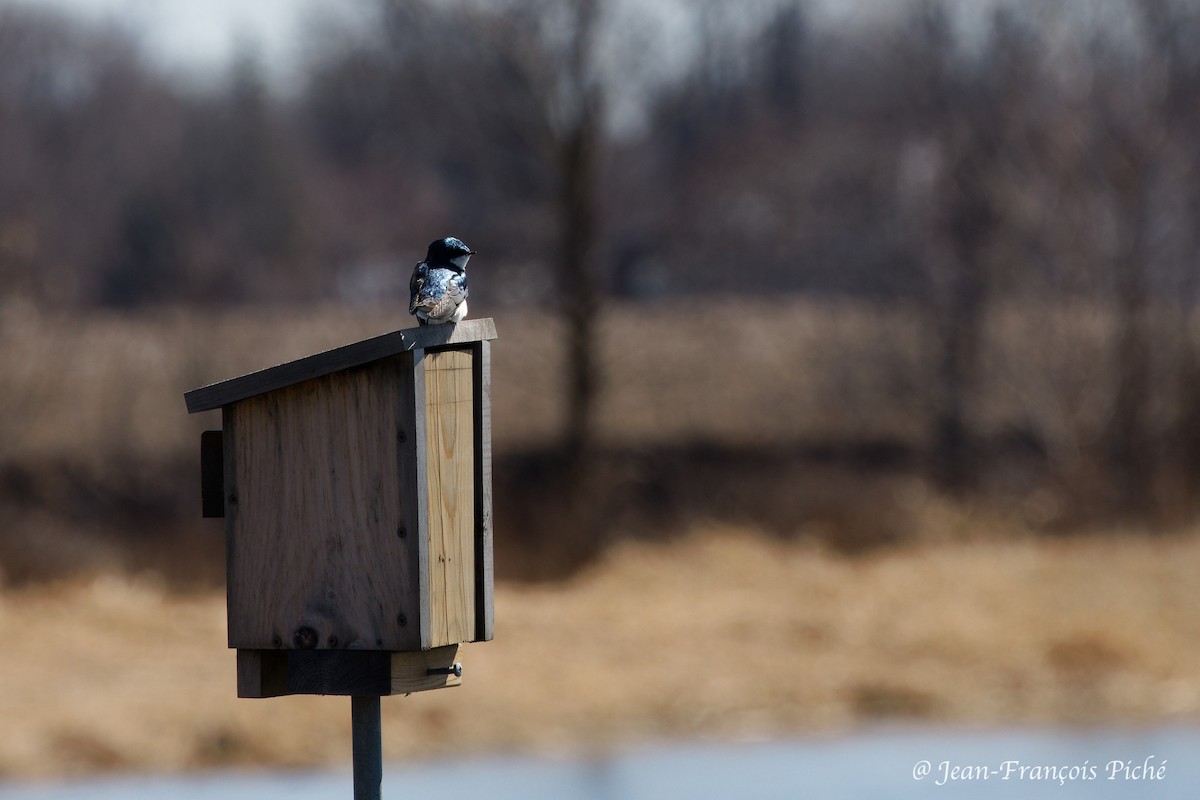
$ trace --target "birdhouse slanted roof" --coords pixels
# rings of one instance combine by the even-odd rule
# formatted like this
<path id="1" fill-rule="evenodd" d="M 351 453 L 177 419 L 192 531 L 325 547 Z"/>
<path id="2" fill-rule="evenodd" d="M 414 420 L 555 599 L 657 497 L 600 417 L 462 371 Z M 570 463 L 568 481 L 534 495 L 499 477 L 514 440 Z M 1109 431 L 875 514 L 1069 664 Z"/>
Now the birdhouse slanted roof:
<path id="1" fill-rule="evenodd" d="M 184 395 L 188 412 L 193 413 L 216 409 L 252 397 L 408 351 L 497 339 L 494 322 L 490 317 L 463 321 L 455 325 L 431 325 L 396 331 L 192 390 Z"/>

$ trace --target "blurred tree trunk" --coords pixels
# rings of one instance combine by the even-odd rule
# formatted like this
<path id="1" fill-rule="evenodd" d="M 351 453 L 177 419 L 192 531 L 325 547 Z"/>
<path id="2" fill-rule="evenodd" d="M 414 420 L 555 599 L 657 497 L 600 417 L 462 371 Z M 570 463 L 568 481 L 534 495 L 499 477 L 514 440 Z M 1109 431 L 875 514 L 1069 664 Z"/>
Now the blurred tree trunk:
<path id="1" fill-rule="evenodd" d="M 567 413 L 564 441 L 569 462 L 577 465 L 583 462 L 594 444 L 594 410 L 598 379 L 596 351 L 596 321 L 599 308 L 599 289 L 597 285 L 597 263 L 600 213 L 597 188 L 603 133 L 603 103 L 593 61 L 599 6 L 598 0 L 574 0 L 571 8 L 572 40 L 563 69 L 565 122 L 557 145 L 561 187 L 560 211 L 560 249 L 558 267 L 567 327 L 566 399 Z"/>
<path id="2" fill-rule="evenodd" d="M 956 492 L 977 487 L 982 466 L 980 445 L 972 424 L 973 407 L 981 396 L 981 363 L 987 314 L 1004 281 L 1017 268 L 1010 253 L 998 258 L 996 244 L 1014 237 L 1011 197 L 1005 192 L 1027 146 L 1025 125 L 1030 113 L 1025 101 L 1031 66 L 1037 59 L 1036 40 L 1005 8 L 993 9 L 983 48 L 976 61 L 963 61 L 954 55 L 950 19 L 943 3 L 931 2 L 924 6 L 923 38 L 933 65 L 926 68 L 939 92 L 929 106 L 945 165 L 937 201 L 940 206 L 937 249 L 947 266 L 936 295 L 939 354 L 932 444 L 933 476 L 943 488 Z"/>
<path id="3" fill-rule="evenodd" d="M 1148 332 L 1145 240 L 1146 192 L 1144 165 L 1127 147 L 1126 152 L 1116 167 L 1115 184 L 1118 194 L 1118 205 L 1125 233 L 1114 262 L 1114 278 L 1116 322 L 1114 349 L 1115 382 L 1113 406 L 1107 433 L 1107 453 L 1112 474 L 1124 509 L 1138 514 L 1149 510 L 1154 465 L 1147 426 L 1147 414 L 1150 398 L 1150 349 Z"/>
<path id="4" fill-rule="evenodd" d="M 597 381 L 596 346 L 596 319 L 599 305 L 595 264 L 598 226 L 595 185 L 598 155 L 598 132 L 593 121 L 582 120 L 566 137 L 561 151 L 562 187 L 560 272 L 565 296 L 564 301 L 568 340 L 567 355 L 567 423 L 565 440 L 572 459 L 579 459 L 590 449 L 594 437 L 593 422 Z"/>
<path id="5" fill-rule="evenodd" d="M 1103 436 L 1103 454 L 1119 513 L 1142 514 L 1150 510 L 1156 461 L 1150 436 L 1148 416 L 1151 398 L 1152 361 L 1148 279 L 1149 253 L 1147 232 L 1150 221 L 1152 151 L 1160 140 L 1160 119 L 1152 108 L 1139 104 L 1132 107 L 1119 97 L 1106 97 L 1099 108 L 1095 162 L 1106 185 L 1114 214 L 1114 244 L 1111 257 L 1112 299 L 1114 326 L 1112 349 L 1112 407 Z M 1153 105 L 1151 97 L 1141 101 Z"/>
<path id="6" fill-rule="evenodd" d="M 939 345 L 941 350 L 939 364 L 933 452 L 935 477 L 942 486 L 954 490 L 970 488 L 976 481 L 975 447 L 967 420 L 969 399 L 976 385 L 983 324 L 989 287 L 983 253 L 996 218 L 979 170 L 988 157 L 977 152 L 978 141 L 967 145 L 970 150 L 958 157 L 951 176 L 955 191 L 951 195 L 947 235 L 951 245 L 953 264 L 940 317 Z"/>
<path id="7" fill-rule="evenodd" d="M 1176 412 L 1161 448 L 1155 448 L 1160 470 L 1171 469 L 1169 486 L 1175 491 L 1169 511 L 1191 514 L 1200 484 L 1200 354 L 1194 340 L 1192 324 L 1200 294 L 1200 157 L 1194 144 L 1200 134 L 1200 110 L 1194 101 L 1200 91 L 1200 61 L 1195 57 L 1193 43 L 1200 26 L 1200 18 L 1193 9 L 1165 0 L 1139 0 L 1135 5 L 1149 41 L 1149 50 L 1161 65 L 1161 113 L 1165 136 L 1158 153 L 1173 155 L 1173 177 L 1183 192 L 1182 218 L 1177 230 L 1178 250 L 1173 250 L 1172 266 L 1178 272 L 1171 286 L 1177 293 L 1171 305 L 1174 328 L 1171 332 L 1176 344 L 1172 378 Z"/>
<path id="8" fill-rule="evenodd" d="M 1178 470 L 1179 506 L 1188 515 L 1195 506 L 1195 499 L 1200 493 L 1200 351 L 1197 347 L 1193 324 L 1200 294 L 1200 236 L 1197 232 L 1200 221 L 1200 192 L 1198 164 L 1194 155 L 1187 170 L 1189 189 L 1186 218 L 1192 223 L 1184 234 L 1185 245 L 1182 267 L 1183 278 L 1175 332 L 1180 346 L 1175 368 L 1175 385 L 1177 414 L 1168 442 L 1173 466 Z M 1200 120 L 1189 119 L 1183 130 L 1190 138 L 1200 132 Z"/>
<path id="9" fill-rule="evenodd" d="M 996 150 L 994 138 L 1000 115 L 986 80 L 986 69 L 968 68 L 955 60 L 949 13 L 941 0 L 926 0 L 915 7 L 913 73 L 919 77 L 920 96 L 911 110 L 913 128 L 932 144 L 937 154 L 936 176 L 925 191 L 930 217 L 918 228 L 922 255 L 927 264 L 930 296 L 929 321 L 933 364 L 929 468 L 932 479 L 944 488 L 954 491 L 968 489 L 976 482 L 975 448 L 969 422 L 971 400 L 976 390 L 983 321 L 990 289 L 986 250 L 996 221 L 989 183 Z M 984 62 L 996 60 L 990 50 Z"/>

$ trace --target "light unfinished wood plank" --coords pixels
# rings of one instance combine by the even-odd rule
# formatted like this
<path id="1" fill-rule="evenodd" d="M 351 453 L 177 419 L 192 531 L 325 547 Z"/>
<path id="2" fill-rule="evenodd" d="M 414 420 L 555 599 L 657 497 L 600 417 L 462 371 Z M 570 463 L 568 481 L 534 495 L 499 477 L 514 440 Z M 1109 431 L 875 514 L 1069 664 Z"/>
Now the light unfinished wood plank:
<path id="1" fill-rule="evenodd" d="M 475 540 L 476 516 L 474 500 L 475 480 L 473 355 L 470 349 L 426 352 L 424 360 L 425 411 L 428 500 L 428 538 L 430 646 L 447 645 L 475 639 L 476 630 L 475 573 Z"/>
<path id="2" fill-rule="evenodd" d="M 226 452 L 229 482 L 227 504 L 228 550 L 229 646 L 246 649 L 369 648 L 379 650 L 407 650 L 420 648 L 418 581 L 415 574 L 417 527 L 411 506 L 397 488 L 412 482 L 412 458 L 401 451 L 412 436 L 404 430 L 411 401 L 411 369 L 404 354 L 248 399 L 226 409 Z M 415 534 L 399 536 L 401 527 Z"/>
<path id="3" fill-rule="evenodd" d="M 421 649 L 429 649 L 432 645 L 430 617 L 430 600 L 429 519 L 427 466 L 428 462 L 426 429 L 425 350 L 417 349 L 412 352 L 412 383 L 411 387 L 414 435 L 410 437 L 413 448 L 414 479 L 412 483 L 412 492 L 417 523 L 420 534 L 416 538 L 418 592 L 419 606 L 419 640 Z"/>
<path id="4" fill-rule="evenodd" d="M 397 694 L 462 685 L 462 677 L 445 671 L 460 663 L 460 646 L 456 644 L 423 651 L 391 653 L 391 693 Z M 435 674 L 429 674 L 429 670 L 436 670 Z"/>

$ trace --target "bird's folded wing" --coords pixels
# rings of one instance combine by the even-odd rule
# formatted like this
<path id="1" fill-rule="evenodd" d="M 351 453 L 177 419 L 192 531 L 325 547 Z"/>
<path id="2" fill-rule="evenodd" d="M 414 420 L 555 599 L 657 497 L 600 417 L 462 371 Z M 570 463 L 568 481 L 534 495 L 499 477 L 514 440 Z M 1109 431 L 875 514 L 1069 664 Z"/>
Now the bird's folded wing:
<path id="1" fill-rule="evenodd" d="M 409 312 L 414 314 L 420 303 L 421 295 L 425 286 L 428 269 L 425 262 L 420 262 L 415 266 L 411 276 L 409 285 L 410 291 L 410 303 Z"/>
<path id="2" fill-rule="evenodd" d="M 421 302 L 420 294 L 424 284 L 424 279 L 415 276 L 410 283 L 410 301 L 409 314 L 415 313 Z"/>
<path id="3" fill-rule="evenodd" d="M 453 312 L 464 300 L 466 296 L 465 288 L 458 283 L 452 281 L 447 284 L 444 295 L 432 306 L 426 305 L 428 315 L 432 318 L 440 319 L 450 316 Z"/>

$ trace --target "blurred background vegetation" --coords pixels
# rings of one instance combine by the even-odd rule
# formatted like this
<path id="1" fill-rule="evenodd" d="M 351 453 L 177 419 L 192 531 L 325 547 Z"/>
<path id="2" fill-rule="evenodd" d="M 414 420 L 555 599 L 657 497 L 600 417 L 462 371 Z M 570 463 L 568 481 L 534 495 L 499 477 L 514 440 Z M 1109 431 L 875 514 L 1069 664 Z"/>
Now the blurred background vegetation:
<path id="1" fill-rule="evenodd" d="M 413 324 L 405 309 L 407 275 L 432 238 L 457 234 L 481 252 L 471 265 L 473 316 L 493 316 L 497 640 L 469 651 L 471 685 L 386 705 L 387 757 L 702 736 L 763 737 L 895 717 L 968 723 L 1194 720 L 1200 712 L 1200 585 L 1196 581 L 1200 424 L 1200 7 L 1186 0 L 901 0 L 865 4 L 828 0 L 421 0 L 312 4 L 286 77 L 249 42 L 222 68 L 200 76 L 165 67 L 131 18 L 67 15 L 44 3 L 0 1 L 0 587 L 0 625 L 17 644 L 0 665 L 0 775 L 343 762 L 350 736 L 343 706 L 300 697 L 263 707 L 233 699 L 233 658 L 224 649 L 222 526 L 200 518 L 198 434 L 220 420 L 185 414 L 185 390 Z"/>
<path id="2" fill-rule="evenodd" d="M 497 374 L 498 515 L 512 551 L 510 578 L 565 575 L 620 536 L 667 536 L 696 519 L 719 519 L 856 552 L 925 535 L 919 509 L 934 500 L 1002 518 L 1024 532 L 1051 534 L 1134 524 L 1158 531 L 1190 523 L 1200 465 L 1200 360 L 1194 318 L 1200 283 L 1200 51 L 1200 10 L 1180 0 L 971 3 L 901 0 L 864 11 L 792 0 L 748 4 L 431 0 L 363 3 L 311 14 L 295 77 L 273 82 L 252 46 L 243 47 L 221 76 L 194 82 L 155 66 L 131 30 L 28 5 L 0 5 L 0 504 L 7 522 L 0 534 L 5 580 L 18 583 L 116 558 L 218 582 L 220 553 L 194 519 L 197 422 L 182 415 L 182 390 L 402 325 L 406 275 L 430 238 L 453 232 L 483 252 L 472 271 L 474 314 L 496 316 L 505 343 Z M 187 553 L 183 573 L 166 565 L 170 551 Z"/>

